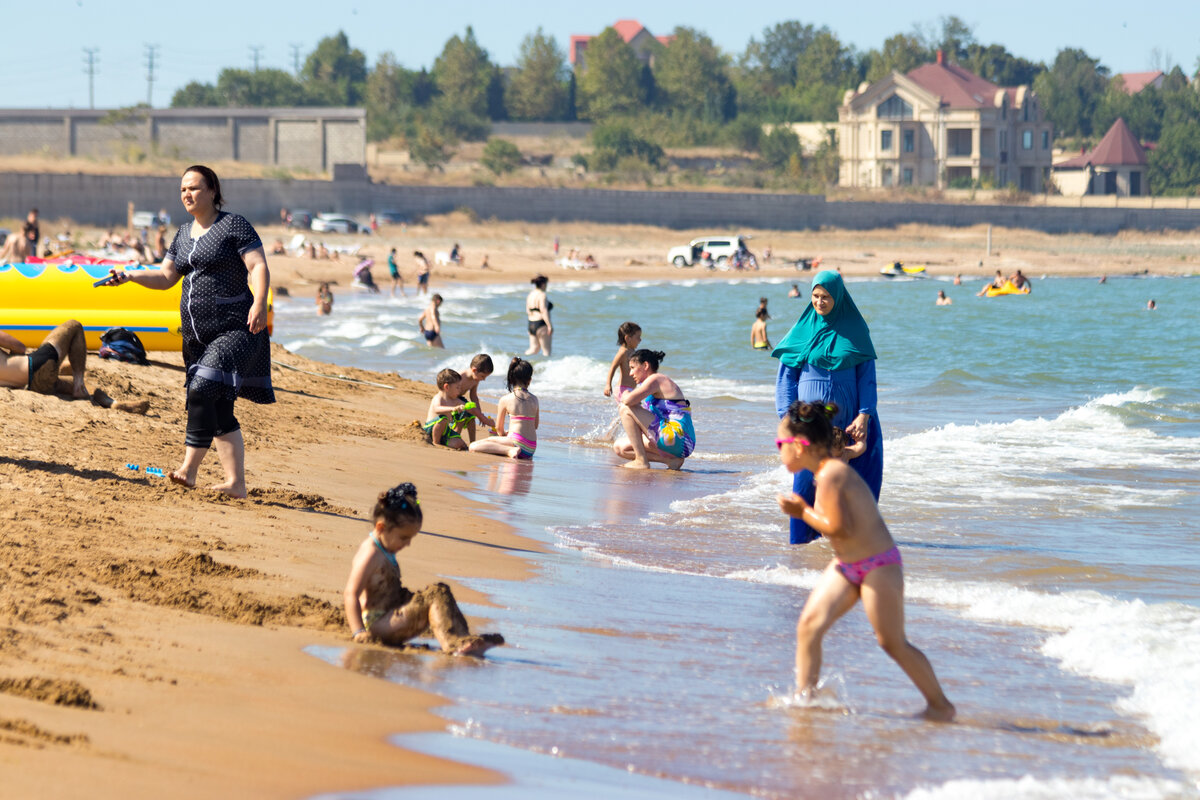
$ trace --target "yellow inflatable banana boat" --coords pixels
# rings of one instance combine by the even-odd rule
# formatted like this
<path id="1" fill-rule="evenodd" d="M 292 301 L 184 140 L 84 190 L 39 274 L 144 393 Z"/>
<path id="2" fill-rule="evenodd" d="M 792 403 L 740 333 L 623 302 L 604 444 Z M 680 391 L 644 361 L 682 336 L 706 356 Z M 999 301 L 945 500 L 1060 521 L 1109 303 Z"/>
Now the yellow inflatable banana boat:
<path id="1" fill-rule="evenodd" d="M 130 282 L 119 287 L 93 286 L 96 281 L 108 276 L 111 269 L 116 268 L 131 272 L 159 270 L 157 265 L 98 263 L 77 263 L 76 262 L 0 264 L 0 327 L 29 347 L 37 347 L 50 331 L 65 320 L 76 319 L 83 325 L 89 349 L 99 349 L 101 336 L 110 328 L 123 327 L 136 333 L 147 350 L 182 351 L 180 304 L 182 281 L 170 290 L 152 290 Z M 272 328 L 273 314 L 270 294 L 268 300 L 268 330 Z"/>
<path id="2" fill-rule="evenodd" d="M 1028 286 L 1018 288 L 1012 281 L 1007 281 L 1000 287 L 989 287 L 986 292 L 986 297 L 992 297 L 1017 294 L 1029 294 L 1030 290 Z"/>

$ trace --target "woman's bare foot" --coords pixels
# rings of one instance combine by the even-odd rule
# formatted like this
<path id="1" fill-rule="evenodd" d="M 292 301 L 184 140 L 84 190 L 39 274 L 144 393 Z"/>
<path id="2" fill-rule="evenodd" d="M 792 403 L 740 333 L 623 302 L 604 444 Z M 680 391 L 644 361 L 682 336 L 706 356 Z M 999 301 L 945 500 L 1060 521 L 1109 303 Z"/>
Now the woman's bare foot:
<path id="1" fill-rule="evenodd" d="M 651 469 L 650 465 L 646 460 L 636 459 L 636 458 L 624 464 L 623 467 L 629 469 Z"/>
<path id="2" fill-rule="evenodd" d="M 181 468 L 168 473 L 168 477 L 172 482 L 190 489 L 195 487 L 195 476 L 189 478 L 185 471 Z"/>
<path id="3" fill-rule="evenodd" d="M 470 636 L 463 640 L 452 654 L 458 656 L 479 656 L 493 647 L 505 644 L 501 634 L 484 634 L 479 636 Z"/>
<path id="4" fill-rule="evenodd" d="M 243 499 L 247 498 L 247 490 L 244 482 L 234 481 L 226 481 L 226 482 L 209 486 L 210 490 L 222 493 L 234 498 Z"/>
<path id="5" fill-rule="evenodd" d="M 918 716 L 930 721 L 941 722 L 950 722 L 954 720 L 956 715 L 956 708 L 948 700 L 945 705 L 937 707 L 929 706 Z"/>

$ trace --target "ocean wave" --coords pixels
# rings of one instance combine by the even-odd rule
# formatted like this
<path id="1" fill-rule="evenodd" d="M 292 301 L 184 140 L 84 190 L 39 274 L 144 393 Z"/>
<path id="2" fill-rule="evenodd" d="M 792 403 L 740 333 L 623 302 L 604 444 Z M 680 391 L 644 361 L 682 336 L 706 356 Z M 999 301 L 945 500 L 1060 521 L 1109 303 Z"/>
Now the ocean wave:
<path id="1" fill-rule="evenodd" d="M 1153 799 L 1185 796 L 1185 787 L 1180 783 L 1163 779 L 1118 775 L 1103 779 L 1072 779 L 1060 778 L 1040 779 L 1029 776 L 1014 780 L 980 780 L 966 779 L 954 780 L 937 787 L 922 787 L 909 792 L 902 800 L 958 800 L 965 797 L 974 800 L 1059 800 L 1066 797 L 1075 800 L 1149 800 Z"/>

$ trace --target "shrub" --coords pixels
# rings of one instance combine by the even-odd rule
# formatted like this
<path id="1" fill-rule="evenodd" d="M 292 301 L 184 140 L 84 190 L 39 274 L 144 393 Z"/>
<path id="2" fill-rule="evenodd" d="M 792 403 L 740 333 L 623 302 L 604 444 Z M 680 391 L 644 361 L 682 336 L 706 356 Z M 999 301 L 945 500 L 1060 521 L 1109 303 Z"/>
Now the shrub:
<path id="1" fill-rule="evenodd" d="M 481 160 L 482 164 L 494 174 L 499 175 L 512 172 L 521 164 L 522 158 L 520 151 L 512 142 L 497 138 L 490 138 L 484 149 Z"/>

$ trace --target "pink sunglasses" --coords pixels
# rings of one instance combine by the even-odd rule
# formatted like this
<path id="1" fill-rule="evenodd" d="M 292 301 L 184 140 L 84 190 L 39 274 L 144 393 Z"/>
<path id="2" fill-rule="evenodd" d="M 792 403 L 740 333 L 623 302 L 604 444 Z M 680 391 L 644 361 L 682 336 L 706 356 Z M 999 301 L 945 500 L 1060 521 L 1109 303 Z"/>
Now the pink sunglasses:
<path id="1" fill-rule="evenodd" d="M 776 439 L 775 442 L 778 449 L 782 449 L 783 444 L 792 443 L 798 443 L 802 446 L 810 446 L 810 443 L 807 439 L 792 437 L 791 438 L 781 439 Z"/>

